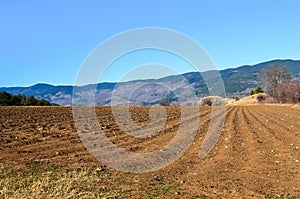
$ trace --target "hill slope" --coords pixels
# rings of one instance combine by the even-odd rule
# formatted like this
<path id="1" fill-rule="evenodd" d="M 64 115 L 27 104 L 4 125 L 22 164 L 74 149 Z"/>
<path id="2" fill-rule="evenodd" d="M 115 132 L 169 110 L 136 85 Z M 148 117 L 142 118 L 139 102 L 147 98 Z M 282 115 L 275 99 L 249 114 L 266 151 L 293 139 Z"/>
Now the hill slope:
<path id="1" fill-rule="evenodd" d="M 198 98 L 209 95 L 208 89 L 204 80 L 201 76 L 213 78 L 211 75 L 213 71 L 207 71 L 200 74 L 196 72 L 192 72 L 179 75 L 170 76 L 158 79 L 140 80 L 118 83 L 100 83 L 96 85 L 89 85 L 81 87 L 76 87 L 83 96 L 93 95 L 94 91 L 94 87 L 97 87 L 96 92 L 96 104 L 101 105 L 110 105 L 113 100 L 117 101 L 116 105 L 120 105 L 124 104 L 123 101 L 129 101 L 131 105 L 151 105 L 158 104 L 162 102 L 167 103 L 173 103 L 178 101 L 178 97 L 187 104 L 192 103 L 194 99 L 187 91 L 192 90 Z M 259 85 L 259 75 L 262 69 L 267 67 L 271 64 L 283 64 L 295 77 L 300 78 L 300 61 L 290 60 L 274 60 L 250 66 L 250 64 L 235 68 L 231 68 L 219 71 L 223 79 L 227 97 L 243 97 L 247 95 L 251 89 Z M 6 91 L 12 94 L 22 93 L 28 96 L 32 95 L 38 98 L 43 98 L 53 103 L 64 105 L 70 105 L 72 101 L 73 86 L 56 86 L 45 84 L 37 84 L 30 87 L 4 87 L 0 88 L 0 91 Z M 115 93 L 114 97 L 112 97 L 113 90 L 118 86 L 119 93 Z M 84 105 L 93 104 L 90 102 L 86 102 Z M 134 94 L 130 92 L 134 90 Z"/>

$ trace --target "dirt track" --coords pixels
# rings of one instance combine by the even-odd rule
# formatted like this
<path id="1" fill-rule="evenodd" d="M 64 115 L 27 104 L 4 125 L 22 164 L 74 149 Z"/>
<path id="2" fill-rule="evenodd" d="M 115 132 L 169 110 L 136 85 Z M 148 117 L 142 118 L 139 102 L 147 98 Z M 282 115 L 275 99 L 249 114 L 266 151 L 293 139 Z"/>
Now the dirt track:
<path id="1" fill-rule="evenodd" d="M 137 181 L 147 181 L 151 183 L 155 176 L 162 176 L 153 187 L 161 184 L 176 184 L 176 187 L 157 197 L 177 198 L 189 198 L 193 196 L 199 196 L 237 198 L 273 198 L 281 196 L 290 197 L 300 197 L 300 109 L 287 106 L 255 105 L 251 106 L 227 106 L 226 120 L 218 143 L 205 159 L 198 158 L 199 150 L 207 131 L 210 118 L 210 107 L 200 107 L 200 125 L 194 142 L 186 153 L 172 164 L 160 170 L 152 172 L 139 174 L 128 174 L 117 171 L 113 171 L 114 178 L 125 175 Z M 0 167 L 9 168 L 16 172 L 28 173 L 33 169 L 48 170 L 59 168 L 59 172 L 64 172 L 81 168 L 95 169 L 99 167 L 109 169 L 93 158 L 81 142 L 75 129 L 72 114 L 72 109 L 68 107 L 50 107 L 46 108 L 26 107 L 0 107 Z M 177 132 L 181 115 L 177 107 L 167 107 L 168 118 L 164 129 L 156 136 L 152 138 L 138 139 L 127 135 L 119 129 L 113 118 L 109 107 L 97 108 L 100 123 L 107 136 L 115 144 L 133 152 L 153 151 L 165 145 Z M 148 107 L 131 107 L 131 114 L 136 123 L 141 126 L 149 123 Z M 125 193 L 123 197 L 138 197 L 148 190 L 141 190 L 138 183 L 130 187 L 131 192 Z M 106 185 L 107 181 L 93 186 L 97 188 Z M 188 116 L 186 127 L 194 116 Z"/>

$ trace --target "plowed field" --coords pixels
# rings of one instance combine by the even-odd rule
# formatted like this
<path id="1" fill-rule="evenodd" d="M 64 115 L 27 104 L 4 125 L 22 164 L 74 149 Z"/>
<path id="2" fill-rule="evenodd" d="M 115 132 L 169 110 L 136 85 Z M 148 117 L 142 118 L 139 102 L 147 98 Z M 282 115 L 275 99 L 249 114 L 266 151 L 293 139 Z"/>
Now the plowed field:
<path id="1" fill-rule="evenodd" d="M 289 106 L 263 105 L 253 105 L 249 106 L 228 106 L 226 112 L 226 119 L 219 139 L 216 145 L 206 157 L 201 159 L 198 155 L 211 120 L 211 107 L 199 107 L 200 118 L 198 131 L 194 141 L 184 155 L 171 164 L 159 170 L 143 173 L 128 173 L 115 170 L 96 160 L 85 147 L 76 131 L 71 107 L 0 107 L 0 198 L 46 198 L 50 197 L 61 198 L 91 198 L 95 197 L 104 198 L 300 198 L 300 109 Z M 169 142 L 175 136 L 181 122 L 180 118 L 185 116 L 184 125 L 188 131 L 195 115 L 181 115 L 179 107 L 156 107 L 166 108 L 167 118 L 165 126 L 157 135 L 147 138 L 138 138 L 128 135 L 119 128 L 112 115 L 111 107 L 98 107 L 96 111 L 100 126 L 112 143 L 129 151 L 139 153 L 158 150 Z M 150 124 L 149 107 L 130 107 L 131 116 L 138 126 Z"/>

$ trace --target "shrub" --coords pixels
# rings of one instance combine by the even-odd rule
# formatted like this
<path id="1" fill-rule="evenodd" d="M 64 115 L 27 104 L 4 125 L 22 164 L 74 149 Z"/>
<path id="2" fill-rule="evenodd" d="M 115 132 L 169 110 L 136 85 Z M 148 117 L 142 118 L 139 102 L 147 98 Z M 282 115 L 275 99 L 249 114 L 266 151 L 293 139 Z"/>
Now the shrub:
<path id="1" fill-rule="evenodd" d="M 266 95 L 259 94 L 259 96 L 258 94 L 256 98 L 259 104 L 260 103 L 261 103 L 266 100 Z"/>
<path id="2" fill-rule="evenodd" d="M 274 99 L 274 98 L 269 96 L 269 97 L 266 98 L 263 103 L 268 104 L 273 104 L 278 102 Z"/>
<path id="3" fill-rule="evenodd" d="M 225 105 L 226 103 L 225 99 L 221 97 L 217 96 L 210 96 L 208 97 L 200 98 L 197 102 L 198 105 L 203 106 L 218 106 Z"/>
<path id="4" fill-rule="evenodd" d="M 40 100 L 38 100 L 36 105 L 39 106 L 51 106 L 50 102 L 46 100 L 42 99 Z"/>
<path id="5" fill-rule="evenodd" d="M 37 101 L 38 103 L 37 99 L 34 98 L 34 96 L 30 96 L 26 98 L 26 104 L 25 105 L 29 106 L 33 106 L 37 105 Z"/>
<path id="6" fill-rule="evenodd" d="M 277 103 L 277 101 L 272 97 L 265 94 L 260 94 L 256 96 L 256 99 L 258 103 L 263 104 L 270 104 Z"/>
<path id="7" fill-rule="evenodd" d="M 259 86 L 255 88 L 256 89 L 251 90 L 250 95 L 259 94 L 260 93 L 264 93 L 263 89 Z"/>
<path id="8" fill-rule="evenodd" d="M 160 102 L 159 100 L 159 105 L 164 106 L 170 106 L 170 102 L 167 100 L 161 100 Z"/>
<path id="9" fill-rule="evenodd" d="M 211 106 L 212 104 L 212 99 L 210 98 L 205 98 L 204 100 L 203 98 L 202 105 L 203 106 Z"/>

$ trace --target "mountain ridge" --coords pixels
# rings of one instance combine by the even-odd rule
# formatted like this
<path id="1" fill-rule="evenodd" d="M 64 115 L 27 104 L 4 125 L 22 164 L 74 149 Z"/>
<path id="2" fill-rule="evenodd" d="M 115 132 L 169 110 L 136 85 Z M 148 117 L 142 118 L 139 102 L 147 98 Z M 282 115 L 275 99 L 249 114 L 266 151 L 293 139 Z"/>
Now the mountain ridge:
<path id="1" fill-rule="evenodd" d="M 81 86 L 77 86 L 67 85 L 63 86 L 59 85 L 55 86 L 50 84 L 40 83 L 27 87 L 0 87 L 0 91 L 5 91 L 14 94 L 24 94 L 27 96 L 33 96 L 39 99 L 43 98 L 53 103 L 61 105 L 71 105 L 73 90 L 75 88 L 86 95 L 90 95 L 94 92 L 97 105 L 110 105 L 114 98 L 120 98 L 119 101 L 123 98 L 131 103 L 130 105 L 153 105 L 158 104 L 163 101 L 166 101 L 170 104 L 177 101 L 176 100 L 175 94 L 185 96 L 186 104 L 190 104 L 195 99 L 189 99 L 190 96 L 184 91 L 187 89 L 192 89 L 196 97 L 203 97 L 209 95 L 208 89 L 203 78 L 204 77 L 209 77 L 213 71 L 207 71 L 203 72 L 190 72 L 178 75 L 172 75 L 156 79 L 150 79 L 134 80 L 126 82 L 106 82 Z M 259 75 L 262 69 L 272 64 L 281 64 L 285 65 L 288 71 L 295 77 L 300 79 L 300 60 L 284 59 L 277 59 L 252 65 L 244 65 L 234 68 L 229 68 L 219 71 L 223 80 L 227 97 L 243 97 L 247 95 L 249 91 L 259 85 Z M 113 97 L 112 93 L 117 86 L 122 92 Z M 129 93 L 134 89 L 136 90 L 133 96 L 125 96 L 127 91 Z M 82 105 L 92 105 L 87 103 Z M 125 105 L 120 103 L 117 105 Z M 160 87 L 156 85 L 161 85 Z"/>

